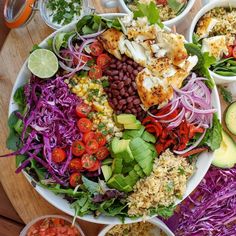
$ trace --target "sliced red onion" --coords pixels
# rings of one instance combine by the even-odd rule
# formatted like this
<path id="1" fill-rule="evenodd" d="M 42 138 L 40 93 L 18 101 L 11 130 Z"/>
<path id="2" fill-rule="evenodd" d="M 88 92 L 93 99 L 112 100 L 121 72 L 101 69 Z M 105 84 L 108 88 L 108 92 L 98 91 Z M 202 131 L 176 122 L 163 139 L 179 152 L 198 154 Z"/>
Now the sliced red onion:
<path id="1" fill-rule="evenodd" d="M 185 113 L 185 109 L 183 108 L 181 112 L 180 111 L 179 115 L 178 119 L 177 119 L 169 124 L 167 127 L 171 129 L 175 128 L 179 126 L 183 120 Z"/>
<path id="2" fill-rule="evenodd" d="M 205 129 L 203 133 L 195 143 L 186 149 L 181 151 L 176 151 L 174 150 L 173 152 L 178 155 L 182 155 L 192 150 L 198 146 L 201 142 L 205 135 L 206 131 Z"/>
<path id="3" fill-rule="evenodd" d="M 168 123 L 173 122 L 177 120 L 181 117 L 182 117 L 182 120 L 185 112 L 185 108 L 182 108 L 181 112 L 179 112 L 179 114 L 175 117 L 173 119 L 167 120 L 160 120 L 161 123 Z"/>
<path id="4" fill-rule="evenodd" d="M 59 61 L 59 64 L 61 68 L 68 72 L 72 72 L 76 69 L 74 69 L 65 65 L 63 62 Z"/>

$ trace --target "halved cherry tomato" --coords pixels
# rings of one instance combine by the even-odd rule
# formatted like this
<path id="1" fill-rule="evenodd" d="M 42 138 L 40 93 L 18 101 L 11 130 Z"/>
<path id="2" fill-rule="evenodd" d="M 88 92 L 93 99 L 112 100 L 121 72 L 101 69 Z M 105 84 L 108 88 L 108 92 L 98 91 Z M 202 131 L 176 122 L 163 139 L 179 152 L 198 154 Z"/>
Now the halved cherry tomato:
<path id="1" fill-rule="evenodd" d="M 84 154 L 85 150 L 85 146 L 82 141 L 77 140 L 73 142 L 72 145 L 72 153 L 73 155 L 79 157 L 77 156 L 82 156 Z"/>
<path id="2" fill-rule="evenodd" d="M 98 143 L 99 146 L 104 146 L 106 143 L 106 138 L 102 133 L 98 132 L 95 134 L 95 139 Z"/>
<path id="3" fill-rule="evenodd" d="M 84 154 L 81 159 L 82 164 L 83 168 L 89 169 L 93 167 L 96 161 L 96 158 L 93 156 L 88 154 Z"/>
<path id="4" fill-rule="evenodd" d="M 81 66 L 87 63 L 91 58 L 90 56 L 86 55 L 81 55 L 79 60 L 77 57 L 73 57 L 73 63 L 76 67 L 80 62 L 80 66 Z"/>
<path id="5" fill-rule="evenodd" d="M 73 173 L 70 177 L 70 178 L 69 182 L 72 187 L 76 187 L 77 185 L 81 183 L 81 175 L 80 174 L 76 172 L 77 173 Z"/>
<path id="6" fill-rule="evenodd" d="M 92 172 L 94 171 L 97 171 L 100 167 L 101 165 L 99 161 L 97 160 L 96 160 L 93 166 L 87 170 Z"/>
<path id="7" fill-rule="evenodd" d="M 95 65 L 91 67 L 88 74 L 91 79 L 98 79 L 102 77 L 102 68 L 100 66 L 96 65 Z"/>
<path id="8" fill-rule="evenodd" d="M 106 54 L 100 54 L 97 59 L 97 65 L 104 69 L 105 68 L 110 64 L 111 60 L 111 58 Z"/>
<path id="9" fill-rule="evenodd" d="M 228 54 L 224 56 L 227 58 L 232 57 L 233 57 L 233 51 L 234 47 L 232 46 L 227 46 L 228 50 Z"/>
<path id="10" fill-rule="evenodd" d="M 82 104 L 80 104 L 76 106 L 76 113 L 78 117 L 83 118 L 87 117 L 91 110 L 91 107 L 84 103 Z"/>
<path id="11" fill-rule="evenodd" d="M 79 171 L 83 168 L 82 165 L 81 158 L 74 158 L 70 161 L 69 165 L 69 169 L 75 171 Z"/>
<path id="12" fill-rule="evenodd" d="M 92 132 L 84 133 L 83 136 L 83 141 L 85 144 L 90 140 L 95 138 L 95 133 L 91 131 Z"/>
<path id="13" fill-rule="evenodd" d="M 52 152 L 52 159 L 55 163 L 59 163 L 65 160 L 66 158 L 66 152 L 61 148 L 54 148 Z"/>
<path id="14" fill-rule="evenodd" d="M 236 46 L 234 46 L 232 54 L 235 59 L 236 59 Z"/>
<path id="15" fill-rule="evenodd" d="M 85 118 L 82 118 L 77 121 L 77 126 L 82 133 L 86 133 L 90 131 L 92 128 L 92 123 L 89 119 Z"/>
<path id="16" fill-rule="evenodd" d="M 86 152 L 89 154 L 93 154 L 97 152 L 99 146 L 97 141 L 94 139 L 92 139 L 88 141 L 86 145 Z"/>
<path id="17" fill-rule="evenodd" d="M 91 51 L 91 55 L 96 56 L 100 56 L 98 55 L 102 54 L 103 50 L 104 50 L 103 45 L 98 41 L 96 41 L 92 43 L 89 47 Z"/>
<path id="18" fill-rule="evenodd" d="M 155 146 L 157 152 L 160 156 L 161 152 L 165 151 L 164 150 L 164 144 L 162 143 L 157 143 Z"/>
<path id="19" fill-rule="evenodd" d="M 167 0 L 156 0 L 157 4 L 164 5 L 168 4 L 167 3 Z"/>
<path id="20" fill-rule="evenodd" d="M 96 154 L 96 158 L 99 160 L 103 160 L 109 156 L 109 152 L 108 148 L 104 146 L 105 147 L 100 147 L 97 152 Z"/>

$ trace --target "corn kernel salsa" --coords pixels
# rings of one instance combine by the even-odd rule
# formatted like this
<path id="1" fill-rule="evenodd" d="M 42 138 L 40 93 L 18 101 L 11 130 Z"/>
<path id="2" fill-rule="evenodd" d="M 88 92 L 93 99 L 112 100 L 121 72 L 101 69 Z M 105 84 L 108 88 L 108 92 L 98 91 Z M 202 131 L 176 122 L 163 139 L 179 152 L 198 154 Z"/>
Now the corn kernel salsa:
<path id="1" fill-rule="evenodd" d="M 81 236 L 80 232 L 79 231 L 76 227 L 72 226 L 71 223 L 63 219 L 59 218 L 45 218 L 47 219 L 42 219 L 38 221 L 33 225 L 31 226 L 27 232 L 26 236 L 57 236 L 61 235 L 66 236 Z"/>

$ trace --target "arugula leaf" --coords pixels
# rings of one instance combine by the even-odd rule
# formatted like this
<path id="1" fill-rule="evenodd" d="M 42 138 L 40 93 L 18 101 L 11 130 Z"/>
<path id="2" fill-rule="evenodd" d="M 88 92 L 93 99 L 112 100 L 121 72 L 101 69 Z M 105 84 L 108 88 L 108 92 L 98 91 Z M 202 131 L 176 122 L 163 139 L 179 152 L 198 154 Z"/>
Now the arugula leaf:
<path id="1" fill-rule="evenodd" d="M 100 186 L 99 184 L 90 180 L 83 176 L 82 175 L 82 180 L 85 187 L 91 194 L 98 193 L 101 191 Z"/>
<path id="2" fill-rule="evenodd" d="M 216 114 L 214 114 L 213 117 L 213 121 L 212 128 L 208 129 L 200 145 L 204 145 L 204 144 L 210 147 L 211 150 L 214 151 L 219 148 L 222 141 L 222 126 Z"/>
<path id="3" fill-rule="evenodd" d="M 19 167 L 21 163 L 27 159 L 28 158 L 24 155 L 17 155 L 15 161 L 16 159 L 16 167 Z"/>
<path id="4" fill-rule="evenodd" d="M 61 47 L 67 47 L 67 43 L 70 36 L 74 34 L 74 32 L 67 33 L 63 32 L 61 32 L 57 34 L 56 35 L 54 39 L 55 41 L 55 47 L 57 51 L 59 51 Z"/>
<path id="5" fill-rule="evenodd" d="M 211 64 L 215 63 L 215 58 L 211 56 L 210 57 L 208 52 L 202 54 L 200 47 L 193 43 L 186 43 L 185 45 L 186 51 L 187 49 L 188 54 L 192 55 L 196 55 L 198 57 L 198 61 L 197 65 L 192 69 L 196 71 L 197 71 L 198 74 L 208 79 L 209 80 L 205 81 L 206 85 L 210 88 L 212 89 L 215 85 L 215 83 L 213 79 L 211 77 L 208 68 L 209 68 Z"/>
<path id="6" fill-rule="evenodd" d="M 173 11 L 177 13 L 178 12 L 185 6 L 185 3 L 178 2 L 177 0 L 168 0 L 167 3 L 168 1 L 168 5 Z"/>
<path id="7" fill-rule="evenodd" d="M 16 112 L 19 112 L 17 111 L 13 111 L 8 119 L 8 127 L 10 128 L 14 128 L 14 126 L 17 122 L 19 118 L 17 117 Z"/>
<path id="8" fill-rule="evenodd" d="M 233 100 L 232 93 L 228 90 L 222 86 L 219 86 L 220 92 L 225 102 L 230 103 L 232 103 Z"/>
<path id="9" fill-rule="evenodd" d="M 159 10 L 156 4 L 152 1 L 151 0 L 150 4 L 137 4 L 137 8 L 138 10 L 134 12 L 134 17 L 135 19 L 139 17 L 144 17 L 146 16 L 150 24 L 157 24 L 162 28 L 164 27 L 163 23 L 161 21 L 159 13 Z"/>
<path id="10" fill-rule="evenodd" d="M 13 97 L 15 103 L 19 106 L 20 110 L 25 107 L 26 103 L 24 92 L 24 86 L 22 86 L 18 88 L 15 93 Z"/>
<path id="11" fill-rule="evenodd" d="M 151 208 L 150 210 L 150 214 L 153 215 L 157 214 L 157 215 L 166 219 L 170 217 L 174 214 L 175 206 L 171 205 L 167 207 L 163 206 L 159 206 L 156 208 Z"/>
<path id="12" fill-rule="evenodd" d="M 112 20 L 106 19 L 103 20 L 106 22 L 108 28 L 114 28 L 118 30 L 122 30 L 122 26 L 121 23 L 118 18 L 116 18 Z"/>
<path id="13" fill-rule="evenodd" d="M 21 143 L 21 140 L 19 134 L 17 134 L 15 130 L 12 128 L 10 128 L 9 134 L 7 139 L 6 142 L 6 147 L 10 150 L 17 151 Z"/>
<path id="14" fill-rule="evenodd" d="M 45 179 L 47 172 L 48 171 L 44 168 L 39 166 L 36 160 L 33 159 L 30 161 L 31 163 L 30 169 L 33 169 L 37 175 L 40 181 Z"/>

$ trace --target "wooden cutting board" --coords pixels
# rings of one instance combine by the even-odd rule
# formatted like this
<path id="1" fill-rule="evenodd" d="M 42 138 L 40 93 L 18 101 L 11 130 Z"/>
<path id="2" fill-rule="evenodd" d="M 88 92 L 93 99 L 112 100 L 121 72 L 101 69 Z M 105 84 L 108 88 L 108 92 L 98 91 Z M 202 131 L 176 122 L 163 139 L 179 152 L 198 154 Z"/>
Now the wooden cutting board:
<path id="1" fill-rule="evenodd" d="M 0 141 L 0 153 L 7 153 L 8 151 L 5 147 L 5 141 L 8 133 L 7 124 L 8 105 L 12 87 L 15 81 L 17 75 L 23 63 L 26 59 L 33 45 L 39 43 L 52 32 L 41 19 L 40 15 L 37 12 L 34 17 L 27 26 L 19 29 L 11 30 L 1 51 L 0 58 L 0 115 L 1 119 L 0 124 L 1 124 Z M 21 173 L 17 175 L 14 173 L 15 169 L 15 162 L 14 158 L 4 158 L 0 160 L 0 179 L 5 190 L 11 202 L 21 218 L 26 223 L 39 216 L 47 214 L 64 214 L 52 206 L 41 197 L 27 181 Z M 201 1 L 197 0 L 194 7 L 184 21 L 177 28 L 178 32 L 185 34 L 188 27 L 194 15 L 201 6 Z M 99 231 L 103 226 L 82 221 L 79 221 L 86 234 L 90 236 L 97 235 Z M 118 9 L 104 9 L 99 0 L 92 0 L 90 5 L 95 7 L 97 12 L 118 12 Z"/>

